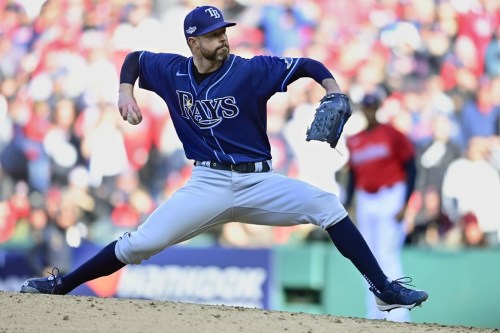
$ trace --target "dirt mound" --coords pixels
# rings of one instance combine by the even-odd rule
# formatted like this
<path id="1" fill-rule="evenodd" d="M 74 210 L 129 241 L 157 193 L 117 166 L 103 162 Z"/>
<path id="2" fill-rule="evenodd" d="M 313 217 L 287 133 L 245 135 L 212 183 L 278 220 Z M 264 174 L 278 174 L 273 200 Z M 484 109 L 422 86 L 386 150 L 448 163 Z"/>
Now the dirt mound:
<path id="1" fill-rule="evenodd" d="M 7 292 L 0 292 L 0 332 L 118 332 L 122 333 L 133 332 L 170 332 L 181 333 L 212 332 L 223 333 L 246 332 L 262 333 L 267 332 L 314 333 L 371 332 L 396 333 L 409 332 L 413 333 L 446 332 L 498 332 L 498 330 L 429 324 L 400 323 L 323 315 L 274 311 L 236 307 L 220 306 L 161 301 L 73 296 L 36 295 Z"/>

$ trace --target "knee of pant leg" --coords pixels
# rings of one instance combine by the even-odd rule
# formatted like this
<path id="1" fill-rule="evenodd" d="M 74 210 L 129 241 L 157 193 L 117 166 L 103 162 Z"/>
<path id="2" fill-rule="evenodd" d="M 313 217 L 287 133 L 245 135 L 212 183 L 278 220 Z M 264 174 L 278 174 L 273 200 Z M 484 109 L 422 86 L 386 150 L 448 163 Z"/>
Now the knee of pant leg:
<path id="1" fill-rule="evenodd" d="M 346 210 L 338 198 L 338 197 L 330 193 L 328 193 L 323 196 L 318 198 L 314 198 L 314 205 L 318 215 L 316 219 L 320 227 L 325 230 L 337 223 L 346 217 L 348 214 Z"/>
<path id="2" fill-rule="evenodd" d="M 146 239 L 136 232 L 126 232 L 123 236 L 119 238 L 116 244 L 115 251 L 117 258 L 121 261 L 126 264 L 140 264 L 144 260 L 149 259 L 153 255 L 161 251 L 163 247 L 156 246 L 154 242 Z"/>
<path id="3" fill-rule="evenodd" d="M 320 226 L 323 230 L 326 230 L 344 219 L 348 216 L 348 215 L 347 211 L 343 210 L 345 211 L 337 211 L 333 214 L 330 214 L 329 217 L 322 222 Z"/>

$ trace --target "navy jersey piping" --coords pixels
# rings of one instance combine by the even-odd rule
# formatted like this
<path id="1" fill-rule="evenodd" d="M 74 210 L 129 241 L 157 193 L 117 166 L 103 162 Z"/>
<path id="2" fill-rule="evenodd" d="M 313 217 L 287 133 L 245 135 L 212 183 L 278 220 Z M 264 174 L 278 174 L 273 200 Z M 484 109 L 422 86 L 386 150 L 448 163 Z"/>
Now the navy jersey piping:
<path id="1" fill-rule="evenodd" d="M 222 76 L 208 88 L 207 89 L 205 94 L 205 98 L 208 99 L 209 91 L 216 85 L 221 81 L 223 80 L 225 76 L 229 73 L 233 66 L 236 57 L 232 56 L 232 60 L 230 66 Z M 214 134 L 213 128 L 211 128 L 210 131 L 212 137 L 218 147 L 223 154 L 226 155 L 235 163 L 234 159 L 230 154 L 226 154 L 219 142 L 217 138 Z M 219 162 L 221 161 L 218 155 L 216 150 L 212 150 L 215 156 Z"/>
<path id="2" fill-rule="evenodd" d="M 211 89 L 217 84 L 228 74 L 232 67 L 236 58 L 236 57 L 233 56 L 232 58 L 233 58 L 231 63 L 228 69 L 221 77 L 221 78 L 214 83 L 207 89 L 206 93 L 205 98 L 208 99 L 208 94 Z"/>
<path id="3" fill-rule="evenodd" d="M 296 68 L 300 61 L 300 58 L 297 58 L 297 60 L 288 74 L 285 78 L 280 87 L 280 89 L 282 92 L 285 91 L 285 87 L 287 82 L 290 77 L 295 71 Z"/>
<path id="4" fill-rule="evenodd" d="M 197 96 L 197 92 L 195 87 L 193 83 L 194 80 L 192 76 L 192 63 L 193 59 L 191 56 L 188 61 L 188 72 L 189 76 L 190 84 L 194 91 Z"/>
<path id="5" fill-rule="evenodd" d="M 143 55 L 145 51 L 141 51 L 139 55 L 139 82 L 138 86 L 141 88 L 142 88 L 141 81 L 140 76 L 141 78 L 141 68 L 140 64 L 142 56 Z"/>

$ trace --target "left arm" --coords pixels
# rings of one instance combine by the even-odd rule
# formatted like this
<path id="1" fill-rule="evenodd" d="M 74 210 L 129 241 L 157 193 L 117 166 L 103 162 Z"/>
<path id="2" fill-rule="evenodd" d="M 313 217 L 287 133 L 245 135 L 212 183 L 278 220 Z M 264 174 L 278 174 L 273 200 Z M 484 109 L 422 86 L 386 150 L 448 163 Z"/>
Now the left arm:
<path id="1" fill-rule="evenodd" d="M 308 58 L 301 58 L 297 68 L 290 80 L 290 83 L 301 77 L 309 77 L 313 79 L 325 89 L 326 95 L 320 100 L 320 104 L 316 111 L 315 116 L 311 125 L 307 130 L 306 135 L 306 141 L 314 140 L 321 141 L 326 141 L 332 148 L 336 148 L 345 124 L 352 113 L 350 102 L 348 96 L 342 92 L 334 77 L 322 63 Z"/>
<path id="2" fill-rule="evenodd" d="M 289 84 L 295 81 L 300 78 L 304 77 L 308 77 L 313 79 L 322 86 L 325 90 L 327 95 L 335 93 L 342 93 L 340 88 L 333 76 L 327 68 L 320 62 L 316 60 L 308 58 L 302 58 L 299 64 L 297 69 L 293 75 L 290 79 Z"/>
<path id="3" fill-rule="evenodd" d="M 322 86 L 325 90 L 327 95 L 337 93 L 343 93 L 340 88 L 335 79 L 333 78 L 326 78 L 328 79 L 324 79 L 321 83 Z"/>

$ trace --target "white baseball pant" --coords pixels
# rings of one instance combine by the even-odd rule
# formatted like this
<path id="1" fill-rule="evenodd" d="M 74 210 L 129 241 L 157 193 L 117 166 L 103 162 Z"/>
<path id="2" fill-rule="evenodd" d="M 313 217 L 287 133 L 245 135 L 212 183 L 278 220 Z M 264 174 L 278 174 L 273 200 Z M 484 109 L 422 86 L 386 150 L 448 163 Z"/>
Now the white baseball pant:
<path id="1" fill-rule="evenodd" d="M 115 250 L 118 259 L 127 264 L 137 264 L 168 247 L 189 239 L 220 224 L 234 222 L 274 226 L 287 226 L 311 223 L 320 227 L 324 230 L 346 217 L 347 213 L 337 196 L 297 179 L 287 177 L 273 172 L 253 173 L 239 173 L 212 169 L 202 166 L 193 167 L 192 175 L 187 183 L 153 211 L 147 219 L 137 230 L 126 234 L 118 240 Z"/>

